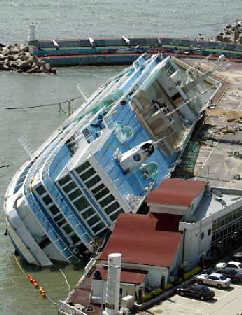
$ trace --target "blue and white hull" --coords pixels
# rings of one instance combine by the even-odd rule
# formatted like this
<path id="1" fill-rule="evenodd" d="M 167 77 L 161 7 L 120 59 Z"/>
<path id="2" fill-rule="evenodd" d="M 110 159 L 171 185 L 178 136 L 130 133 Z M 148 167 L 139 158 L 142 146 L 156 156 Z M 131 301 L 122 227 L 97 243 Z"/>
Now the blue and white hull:
<path id="1" fill-rule="evenodd" d="M 132 66 L 126 69 L 101 87 L 34 153 L 30 160 L 23 165 L 11 181 L 5 197 L 4 208 L 8 233 L 17 251 L 28 263 L 47 266 L 57 260 L 72 263 L 78 262 L 84 253 L 96 251 L 105 237 L 110 233 L 119 214 L 125 212 L 137 212 L 149 191 L 155 188 L 174 168 L 187 143 L 196 124 L 205 108 L 209 105 L 220 87 L 219 83 L 210 77 L 199 72 L 175 58 L 164 58 L 158 54 L 150 57 L 143 55 Z"/>

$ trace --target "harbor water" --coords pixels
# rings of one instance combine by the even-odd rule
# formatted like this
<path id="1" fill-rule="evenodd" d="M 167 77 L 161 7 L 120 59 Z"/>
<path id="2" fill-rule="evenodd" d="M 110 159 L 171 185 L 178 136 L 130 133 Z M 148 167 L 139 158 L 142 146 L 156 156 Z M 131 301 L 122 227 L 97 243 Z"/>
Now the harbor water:
<path id="1" fill-rule="evenodd" d="M 61 107 L 55 105 L 32 108 L 27 107 L 58 103 L 71 98 L 80 97 L 80 88 L 84 94 L 88 96 L 103 82 L 120 71 L 122 67 L 84 67 L 62 68 L 57 70 L 57 75 L 35 74 L 21 74 L 9 72 L 0 72 L 0 222 L 0 315 L 42 315 L 57 314 L 56 306 L 48 300 L 41 297 L 38 291 L 29 283 L 16 262 L 8 238 L 4 235 L 5 226 L 2 214 L 2 206 L 5 192 L 11 178 L 23 162 L 28 158 L 28 150 L 34 150 L 43 142 L 52 131 L 60 125 L 67 116 L 67 105 L 62 103 Z M 198 33 L 205 34 L 211 38 L 220 31 L 226 23 L 231 23 L 237 18 L 242 18 L 239 14 L 242 10 L 242 0 L 215 0 L 211 1 L 179 0 L 125 0 L 121 1 L 113 0 L 81 0 L 44 1 L 36 0 L 29 1 L 17 0 L 13 1 L 1 0 L 0 21 L 0 43 L 19 43 L 26 42 L 28 29 L 28 25 L 32 22 L 36 23 L 36 36 L 41 39 L 102 37 L 107 38 L 126 36 L 145 36 L 196 37 Z M 68 284 L 60 270 L 40 269 L 24 266 L 24 271 L 31 274 L 46 291 L 52 302 L 65 297 L 68 292 L 68 285 L 74 286 L 80 276 L 81 271 L 69 266 L 62 269 L 67 276 Z M 73 107 L 77 107 L 82 100 L 73 102 Z M 29 147 L 27 151 L 23 146 L 23 142 Z"/>

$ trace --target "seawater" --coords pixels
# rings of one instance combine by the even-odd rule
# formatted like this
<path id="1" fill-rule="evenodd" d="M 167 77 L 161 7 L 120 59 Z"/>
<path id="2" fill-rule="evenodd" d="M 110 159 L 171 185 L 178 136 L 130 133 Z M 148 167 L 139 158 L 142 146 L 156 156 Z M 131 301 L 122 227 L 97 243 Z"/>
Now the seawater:
<path id="1" fill-rule="evenodd" d="M 41 39 L 101 37 L 108 38 L 125 36 L 158 36 L 195 37 L 200 33 L 212 38 L 224 25 L 242 17 L 237 15 L 242 11 L 242 0 L 215 0 L 211 1 L 179 0 L 125 0 L 121 1 L 113 0 L 65 0 L 59 1 L 41 0 L 0 0 L 0 42 L 7 43 L 26 42 L 29 23 L 36 23 L 36 36 Z M 56 306 L 41 298 L 37 290 L 28 282 L 16 263 L 10 243 L 4 235 L 5 227 L 2 215 L 2 205 L 5 192 L 11 178 L 28 156 L 18 140 L 20 136 L 24 136 L 26 141 L 33 150 L 37 148 L 67 117 L 65 113 L 58 111 L 58 106 L 43 107 L 27 110 L 28 106 L 49 104 L 59 102 L 69 98 L 81 96 L 77 87 L 80 86 L 85 95 L 90 95 L 103 82 L 120 71 L 123 67 L 74 67 L 58 69 L 56 76 L 39 74 L 30 75 L 5 72 L 0 72 L 0 165 L 9 164 L 7 168 L 0 168 L 0 315 L 42 315 L 57 314 Z M 25 267 L 25 272 L 30 272 L 45 289 L 53 301 L 66 297 L 68 291 L 68 287 L 60 271 L 40 270 Z M 72 288 L 82 273 L 74 270 L 71 265 L 63 269 Z M 22 107 L 17 110 L 4 109 L 7 107 Z M 75 102 L 74 107 L 80 106 L 81 100 Z M 66 106 L 62 105 L 63 111 L 67 110 Z"/>

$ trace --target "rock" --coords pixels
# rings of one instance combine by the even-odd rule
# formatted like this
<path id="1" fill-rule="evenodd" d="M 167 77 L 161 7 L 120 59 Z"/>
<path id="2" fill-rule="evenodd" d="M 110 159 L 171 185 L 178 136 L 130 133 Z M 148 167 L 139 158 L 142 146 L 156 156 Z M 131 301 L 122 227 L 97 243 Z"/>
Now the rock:
<path id="1" fill-rule="evenodd" d="M 14 45 L 0 46 L 0 70 L 13 70 L 18 72 L 37 73 L 43 72 L 44 73 L 56 73 L 56 69 L 51 68 L 50 64 L 46 63 L 42 61 L 36 56 L 31 54 L 27 45 L 21 44 L 12 44 Z"/>
<path id="2" fill-rule="evenodd" d="M 31 64 L 27 61 L 23 61 L 22 63 L 20 60 L 18 68 L 22 70 L 22 71 L 26 71 L 29 70 L 32 65 L 33 64 Z"/>
<path id="3" fill-rule="evenodd" d="M 50 73 L 55 74 L 56 74 L 56 69 L 55 68 L 51 68 Z"/>
<path id="4" fill-rule="evenodd" d="M 39 65 L 34 64 L 30 69 L 25 72 L 28 73 L 39 73 L 40 71 L 39 67 L 37 66 Z"/>
<path id="5" fill-rule="evenodd" d="M 11 51 L 13 54 L 18 54 L 19 52 L 19 48 L 16 46 L 12 48 Z"/>
<path id="6" fill-rule="evenodd" d="M 6 70 L 10 70 L 9 65 L 7 62 L 4 62 L 3 65 L 3 69 Z"/>

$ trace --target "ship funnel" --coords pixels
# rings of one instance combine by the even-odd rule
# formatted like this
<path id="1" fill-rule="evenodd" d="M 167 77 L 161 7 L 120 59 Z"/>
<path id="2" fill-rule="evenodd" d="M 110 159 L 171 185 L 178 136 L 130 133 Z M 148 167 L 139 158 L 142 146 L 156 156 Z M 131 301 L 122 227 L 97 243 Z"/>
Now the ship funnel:
<path id="1" fill-rule="evenodd" d="M 118 154 L 117 159 L 124 173 L 126 174 L 137 168 L 141 166 L 141 164 L 151 156 L 155 150 L 153 141 L 151 140 L 142 143 L 127 151 L 121 154 Z"/>
<path id="2" fill-rule="evenodd" d="M 119 309 L 120 291 L 120 287 L 121 265 L 121 254 L 119 253 L 113 253 L 108 256 L 108 273 L 106 290 L 105 305 L 105 311 L 102 313 L 105 315 L 114 315 L 119 314 Z"/>

